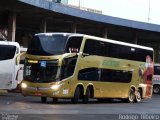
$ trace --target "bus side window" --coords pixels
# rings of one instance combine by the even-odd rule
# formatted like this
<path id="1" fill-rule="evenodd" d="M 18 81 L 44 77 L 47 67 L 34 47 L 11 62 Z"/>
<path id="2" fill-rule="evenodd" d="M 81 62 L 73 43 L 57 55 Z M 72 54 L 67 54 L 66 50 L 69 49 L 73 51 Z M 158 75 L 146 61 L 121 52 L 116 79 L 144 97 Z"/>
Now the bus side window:
<path id="1" fill-rule="evenodd" d="M 70 38 L 69 38 L 66 48 L 66 52 L 69 53 L 78 53 L 79 52 L 82 41 L 82 37 L 72 37 Z"/>
<path id="2" fill-rule="evenodd" d="M 85 43 L 85 44 L 83 52 L 84 53 L 91 55 L 97 55 L 97 41 L 93 40 L 87 39 Z"/>
<path id="3" fill-rule="evenodd" d="M 131 82 L 132 76 L 132 72 L 130 71 L 117 70 L 111 69 L 102 69 L 101 76 L 101 81 L 106 82 L 114 82 L 127 83 Z"/>
<path id="4" fill-rule="evenodd" d="M 100 70 L 97 68 L 87 68 L 80 70 L 78 74 L 78 80 L 85 80 L 88 81 L 86 80 L 91 81 L 99 81 L 100 75 Z"/>
<path id="5" fill-rule="evenodd" d="M 69 77 L 73 75 L 76 64 L 77 60 L 77 58 L 67 58 L 63 60 L 65 61 L 64 66 L 63 64 L 61 71 L 62 69 L 61 78 L 63 79 Z"/>
<path id="6" fill-rule="evenodd" d="M 16 50 L 16 46 L 8 45 L 10 46 L 6 45 L 0 45 L 0 52 L 1 50 L 0 55 L 0 60 L 5 60 L 12 59 L 14 57 Z"/>
<path id="7" fill-rule="evenodd" d="M 73 75 L 76 63 L 77 60 L 75 59 L 73 60 L 68 63 L 67 70 L 67 76 L 69 76 Z"/>

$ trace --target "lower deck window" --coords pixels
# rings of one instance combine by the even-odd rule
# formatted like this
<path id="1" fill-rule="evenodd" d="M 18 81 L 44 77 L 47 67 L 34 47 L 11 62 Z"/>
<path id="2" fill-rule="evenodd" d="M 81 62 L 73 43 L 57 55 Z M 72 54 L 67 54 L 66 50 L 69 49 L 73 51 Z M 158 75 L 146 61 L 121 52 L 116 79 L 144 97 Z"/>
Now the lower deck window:
<path id="1" fill-rule="evenodd" d="M 78 80 L 93 81 L 97 81 L 110 82 L 114 82 L 127 83 L 131 82 L 132 76 L 132 72 L 130 71 L 116 70 L 110 69 L 106 69 L 90 68 L 86 68 L 81 70 L 80 70 L 78 74 Z"/>

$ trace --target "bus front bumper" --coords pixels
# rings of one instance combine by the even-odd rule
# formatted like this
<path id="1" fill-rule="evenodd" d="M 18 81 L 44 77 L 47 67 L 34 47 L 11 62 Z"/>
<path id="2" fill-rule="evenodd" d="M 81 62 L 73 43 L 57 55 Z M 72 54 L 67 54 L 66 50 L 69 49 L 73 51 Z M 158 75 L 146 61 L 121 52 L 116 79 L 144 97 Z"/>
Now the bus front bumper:
<path id="1" fill-rule="evenodd" d="M 28 83 L 22 82 L 21 86 L 22 92 L 23 95 L 26 96 L 38 96 L 53 97 L 59 97 L 60 95 L 60 91 L 59 87 L 61 86 L 57 85 L 56 84 L 51 86 L 52 85 L 47 85 L 43 86 L 45 85 L 42 86 L 41 84 L 35 84 L 31 85 Z"/>

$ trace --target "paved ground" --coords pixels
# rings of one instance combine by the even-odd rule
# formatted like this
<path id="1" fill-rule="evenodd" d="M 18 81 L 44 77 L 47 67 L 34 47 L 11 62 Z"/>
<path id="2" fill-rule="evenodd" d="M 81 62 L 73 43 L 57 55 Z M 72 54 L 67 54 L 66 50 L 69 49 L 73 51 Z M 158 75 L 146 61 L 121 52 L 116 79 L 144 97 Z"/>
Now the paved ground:
<path id="1" fill-rule="evenodd" d="M 46 119 L 50 120 L 52 119 L 61 120 L 65 119 L 66 120 L 78 120 L 85 119 L 104 120 L 111 119 L 109 120 L 123 119 L 123 120 L 127 117 L 133 118 L 134 120 L 138 119 L 147 118 L 152 116 L 153 120 L 158 119 L 160 119 L 160 95 L 153 95 L 152 99 L 144 100 L 140 103 L 123 103 L 120 101 L 116 100 L 112 102 L 108 103 L 99 103 L 95 100 L 91 100 L 89 104 L 82 104 L 81 102 L 78 104 L 73 104 L 68 100 L 60 100 L 57 104 L 53 103 L 52 104 L 52 99 L 48 99 L 47 103 L 41 103 L 39 97 L 23 97 L 21 94 L 17 93 L 9 93 L 5 95 L 0 95 L 0 112 L 1 114 L 0 119 L 5 120 L 10 117 L 8 120 L 12 119 L 17 120 L 21 119 L 28 120 L 28 119 L 33 120 L 41 120 Z"/>

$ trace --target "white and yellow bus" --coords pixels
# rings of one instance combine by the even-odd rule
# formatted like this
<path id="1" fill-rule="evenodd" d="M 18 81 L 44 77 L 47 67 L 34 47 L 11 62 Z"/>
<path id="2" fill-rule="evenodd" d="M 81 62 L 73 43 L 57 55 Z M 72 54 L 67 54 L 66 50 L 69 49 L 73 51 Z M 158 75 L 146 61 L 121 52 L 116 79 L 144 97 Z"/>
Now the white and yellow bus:
<path id="1" fill-rule="evenodd" d="M 117 41 L 95 37 L 87 35 L 72 33 L 39 33 L 34 36 L 31 43 L 28 48 L 24 68 L 24 79 L 21 84 L 22 90 L 22 94 L 25 96 L 40 96 L 42 102 L 46 102 L 48 97 L 52 97 L 55 103 L 59 98 L 63 99 L 70 98 L 73 103 L 77 103 L 81 99 L 87 104 L 90 98 L 95 98 L 100 101 L 114 98 L 118 98 L 130 102 L 140 102 L 142 98 L 150 98 L 152 95 L 152 86 L 153 64 L 153 49 L 148 47 L 141 46 Z"/>

